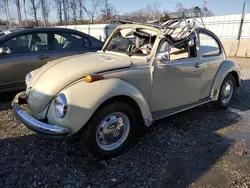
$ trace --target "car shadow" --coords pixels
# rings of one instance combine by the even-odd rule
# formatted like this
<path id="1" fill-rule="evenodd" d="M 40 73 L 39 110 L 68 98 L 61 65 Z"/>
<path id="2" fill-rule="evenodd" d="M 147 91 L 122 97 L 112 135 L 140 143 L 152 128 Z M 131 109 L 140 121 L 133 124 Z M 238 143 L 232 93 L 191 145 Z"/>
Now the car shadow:
<path id="1" fill-rule="evenodd" d="M 17 90 L 16 92 L 12 92 L 0 93 L 0 105 L 1 103 L 0 107 L 0 111 L 7 110 L 11 109 L 11 102 L 16 94 L 19 92 Z"/>
<path id="2" fill-rule="evenodd" d="M 240 90 L 239 88 L 235 94 L 235 97 L 231 106 L 232 107 L 241 111 L 246 111 L 250 109 L 250 105 L 249 101 L 247 102 L 241 102 L 243 101 L 247 101 L 246 99 L 250 98 L 249 97 L 250 84 L 250 80 L 242 80 L 241 85 L 242 83 Z"/>
<path id="3" fill-rule="evenodd" d="M 77 137 L 73 137 L 58 139 L 41 138 L 17 123 L 13 127 L 13 131 L 17 130 L 20 131 L 17 127 L 21 127 L 22 134 L 15 136 L 0 139 L 0 184 L 4 187 L 23 187 L 27 186 L 50 187 L 156 187 L 187 187 L 198 180 L 203 175 L 224 155 L 235 142 L 232 138 L 224 136 L 223 131 L 224 129 L 241 121 L 242 117 L 237 113 L 229 109 L 221 110 L 214 110 L 207 104 L 163 119 L 155 122 L 152 127 L 140 130 L 143 131 L 128 151 L 114 159 L 103 161 L 96 160 L 87 154 Z M 244 111 L 249 110 L 249 106 L 245 106 L 246 99 L 241 100 L 242 94 L 250 101 L 250 93 L 244 87 L 237 92 L 232 107 Z M 214 178 L 212 183 L 223 183 L 219 176 Z M 242 84 L 250 84 L 249 79 Z"/>

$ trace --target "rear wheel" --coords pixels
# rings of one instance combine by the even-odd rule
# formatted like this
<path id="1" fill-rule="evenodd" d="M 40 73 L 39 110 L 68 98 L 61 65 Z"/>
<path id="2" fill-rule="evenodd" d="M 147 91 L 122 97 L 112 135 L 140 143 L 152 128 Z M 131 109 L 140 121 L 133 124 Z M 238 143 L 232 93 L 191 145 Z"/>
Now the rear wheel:
<path id="1" fill-rule="evenodd" d="M 230 74 L 224 79 L 224 80 L 221 86 L 218 100 L 215 103 L 214 101 L 214 106 L 217 108 L 224 108 L 229 106 L 234 95 L 236 88 L 236 82 L 234 77 Z"/>
<path id="2" fill-rule="evenodd" d="M 107 104 L 96 112 L 90 120 L 87 125 L 86 133 L 84 138 L 88 152 L 94 156 L 100 158 L 109 158 L 117 155 L 124 151 L 131 141 L 134 136 L 135 132 L 136 121 L 136 117 L 133 112 L 133 111 L 129 105 L 121 102 L 112 102 L 114 103 Z"/>

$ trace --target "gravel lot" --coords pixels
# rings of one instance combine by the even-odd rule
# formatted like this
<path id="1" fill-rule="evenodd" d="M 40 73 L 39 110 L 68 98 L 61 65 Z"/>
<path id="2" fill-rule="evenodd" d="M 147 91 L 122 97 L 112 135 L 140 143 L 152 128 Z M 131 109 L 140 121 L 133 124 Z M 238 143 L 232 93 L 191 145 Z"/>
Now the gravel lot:
<path id="1" fill-rule="evenodd" d="M 143 130 L 136 143 L 131 146 L 127 152 L 117 158 L 104 161 L 98 161 L 92 158 L 88 154 L 80 152 L 81 144 L 76 139 L 70 138 L 57 140 L 40 138 L 23 126 L 16 122 L 9 102 L 3 102 L 12 99 L 13 94 L 1 95 L 0 112 L 0 187 L 123 187 L 239 187 L 250 187 L 250 74 L 250 59 L 235 59 L 242 66 L 244 82 L 241 88 L 237 91 L 236 96 L 230 108 L 225 110 L 214 110 L 208 104 L 164 119 L 156 122 L 150 128 Z"/>

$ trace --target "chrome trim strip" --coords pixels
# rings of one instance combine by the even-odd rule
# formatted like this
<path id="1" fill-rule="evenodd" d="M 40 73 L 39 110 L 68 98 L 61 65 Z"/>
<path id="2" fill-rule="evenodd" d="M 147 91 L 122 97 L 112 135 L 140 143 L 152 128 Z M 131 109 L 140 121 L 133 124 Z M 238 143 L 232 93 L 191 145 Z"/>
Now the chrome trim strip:
<path id="1" fill-rule="evenodd" d="M 144 125 L 148 127 L 154 122 L 149 120 L 145 118 L 144 119 Z"/>
<path id="2" fill-rule="evenodd" d="M 209 97 L 202 99 L 198 102 L 193 103 L 186 105 L 182 106 L 169 109 L 165 110 L 158 111 L 156 112 L 152 112 L 153 120 L 154 121 L 162 118 L 167 117 L 174 114 L 190 109 L 201 105 L 212 101 L 210 97 Z"/>
<path id="3" fill-rule="evenodd" d="M 21 100 L 27 102 L 25 101 L 26 93 L 24 92 L 19 92 L 15 97 L 12 102 L 12 107 L 14 111 L 16 116 L 21 122 L 22 123 L 30 129 L 38 133 L 42 133 L 46 135 L 55 136 L 66 136 L 70 134 L 70 130 L 67 128 L 57 126 L 49 124 L 44 123 L 38 120 L 31 116 L 22 109 L 20 105 L 21 101 Z"/>

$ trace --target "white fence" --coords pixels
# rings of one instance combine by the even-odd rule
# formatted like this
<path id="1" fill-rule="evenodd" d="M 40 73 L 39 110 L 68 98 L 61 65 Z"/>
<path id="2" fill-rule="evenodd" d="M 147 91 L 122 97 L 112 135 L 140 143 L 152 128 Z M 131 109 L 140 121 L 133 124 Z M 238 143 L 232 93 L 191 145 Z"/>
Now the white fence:
<path id="1" fill-rule="evenodd" d="M 214 32 L 220 39 L 221 40 L 237 40 L 237 39 L 239 32 L 241 20 L 241 14 L 236 14 L 238 15 L 233 15 L 219 16 L 209 17 L 203 18 L 206 28 Z M 245 16 L 242 29 L 241 40 L 250 40 L 250 14 L 245 14 Z"/>
<path id="2" fill-rule="evenodd" d="M 97 24 L 93 25 L 76 25 L 58 26 L 59 27 L 64 27 L 72 29 L 78 30 L 85 33 L 90 35 L 100 40 L 105 41 L 107 38 L 118 25 L 119 24 Z"/>
<path id="3" fill-rule="evenodd" d="M 242 25 L 241 35 L 239 41 L 238 38 L 240 31 L 241 20 L 242 14 L 238 14 L 236 15 L 217 16 L 211 17 L 207 17 L 203 19 L 204 22 L 207 29 L 211 30 L 213 32 L 219 37 L 222 42 L 227 55 L 230 56 L 246 57 L 250 57 L 250 14 L 245 14 L 244 21 Z"/>
<path id="4" fill-rule="evenodd" d="M 237 40 L 237 39 L 239 32 L 241 20 L 241 14 L 235 14 L 237 15 L 216 16 L 203 18 L 206 28 L 214 32 L 220 39 L 221 40 Z M 98 24 L 94 25 L 78 25 L 58 26 L 61 27 L 65 27 L 78 30 L 88 34 L 104 41 L 118 25 L 119 24 Z M 245 14 L 245 16 L 242 29 L 241 40 L 250 40 L 250 14 Z"/>
<path id="5" fill-rule="evenodd" d="M 241 14 L 235 14 L 237 15 L 216 16 L 203 18 L 206 28 L 207 28 L 215 33 L 220 39 L 221 40 L 237 40 L 237 39 L 239 32 L 241 20 Z M 78 25 L 58 26 L 61 27 L 65 27 L 78 30 L 88 34 L 94 37 L 103 41 L 105 40 L 118 25 L 119 24 L 97 24 L 93 25 Z M 240 40 L 250 40 L 250 14 L 245 14 L 245 16 L 243 24 L 241 36 Z M 0 31 L 4 30 L 8 28 L 5 26 L 0 25 Z"/>
<path id="6" fill-rule="evenodd" d="M 250 57 L 250 14 L 245 14 L 244 20 L 242 28 L 240 40 L 238 40 L 238 37 L 241 23 L 241 19 L 242 15 L 238 14 L 236 15 L 216 16 L 203 18 L 206 28 L 213 32 L 219 37 L 222 42 L 225 49 L 227 55 L 229 56 Z M 70 25 L 66 26 L 68 28 L 75 29 L 83 32 L 95 37 L 96 38 L 105 41 L 106 39 L 111 33 L 118 25 L 116 24 L 97 24 L 95 25 Z M 58 26 L 61 27 L 65 27 L 65 26 Z"/>

